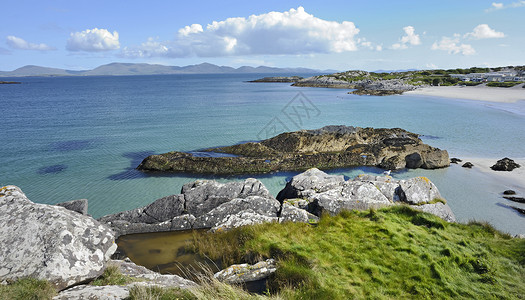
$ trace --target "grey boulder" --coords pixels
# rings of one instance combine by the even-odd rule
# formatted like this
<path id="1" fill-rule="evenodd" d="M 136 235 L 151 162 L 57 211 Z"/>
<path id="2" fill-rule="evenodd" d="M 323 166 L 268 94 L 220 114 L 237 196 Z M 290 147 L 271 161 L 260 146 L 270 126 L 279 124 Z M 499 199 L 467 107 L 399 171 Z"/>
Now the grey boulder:
<path id="1" fill-rule="evenodd" d="M 253 265 L 245 264 L 241 264 L 233 265 L 214 274 L 215 278 L 220 281 L 232 284 L 236 284 L 254 281 L 263 279 L 267 278 L 277 270 L 276 263 L 274 259 L 267 259 L 267 260 L 259 262 Z"/>
<path id="2" fill-rule="evenodd" d="M 59 203 L 55 205 L 59 206 L 64 207 L 69 210 L 77 212 L 83 215 L 87 215 L 88 211 L 88 200 L 86 199 L 77 199 L 79 200 L 75 200 Z"/>
<path id="3" fill-rule="evenodd" d="M 31 277 L 48 280 L 59 290 L 98 276 L 103 272 L 106 263 L 117 247 L 114 241 L 114 236 L 111 230 L 90 217 L 79 214 L 58 206 L 32 203 L 17 186 L 7 186 L 0 189 L 0 281 L 7 280 L 14 280 L 25 277 Z"/>

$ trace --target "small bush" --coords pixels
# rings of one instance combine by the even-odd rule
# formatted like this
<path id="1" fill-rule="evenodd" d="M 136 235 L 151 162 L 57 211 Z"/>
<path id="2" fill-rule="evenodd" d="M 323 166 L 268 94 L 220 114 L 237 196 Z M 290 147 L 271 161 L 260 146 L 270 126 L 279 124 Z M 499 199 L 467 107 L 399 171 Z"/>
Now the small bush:
<path id="1" fill-rule="evenodd" d="M 521 82 L 491 82 L 487 83 L 487 86 L 492 87 L 500 87 L 505 88 L 512 87 L 518 84 L 523 83 Z"/>

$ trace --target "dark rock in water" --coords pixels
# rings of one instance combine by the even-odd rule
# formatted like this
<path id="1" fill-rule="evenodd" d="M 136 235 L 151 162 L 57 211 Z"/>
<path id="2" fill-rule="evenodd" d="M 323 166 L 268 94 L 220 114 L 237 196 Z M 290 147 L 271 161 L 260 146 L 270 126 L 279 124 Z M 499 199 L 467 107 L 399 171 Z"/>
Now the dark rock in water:
<path id="1" fill-rule="evenodd" d="M 30 201 L 17 186 L 7 186 L 0 189 L 0 282 L 28 277 L 47 280 L 60 290 L 70 286 L 78 284 L 101 275 L 107 262 L 117 247 L 114 241 L 114 235 L 110 229 L 91 218 L 68 210 L 62 207 L 51 205 L 37 204 Z"/>
<path id="2" fill-rule="evenodd" d="M 265 173 L 277 171 L 289 171 L 304 170 L 314 167 L 326 169 L 361 166 L 376 166 L 387 169 L 412 168 L 420 168 L 431 169 L 447 167 L 450 163 L 447 151 L 434 148 L 422 142 L 418 135 L 398 128 L 390 129 L 383 129 L 363 128 L 347 126 L 327 126 L 316 130 L 306 130 L 284 133 L 269 139 L 258 142 L 251 142 L 225 147 L 204 149 L 204 151 L 237 155 L 237 157 L 196 157 L 190 153 L 178 152 L 171 152 L 159 155 L 152 155 L 143 160 L 137 169 L 144 171 L 153 171 L 187 173 L 233 174 L 245 173 Z"/>
<path id="3" fill-rule="evenodd" d="M 0 84 L 21 84 L 21 82 L 7 81 L 0 81 Z"/>
<path id="4" fill-rule="evenodd" d="M 451 158 L 450 161 L 451 163 L 458 164 L 460 162 L 462 162 L 462 160 L 458 158 Z"/>
<path id="5" fill-rule="evenodd" d="M 506 190 L 502 193 L 505 195 L 514 195 L 517 193 L 513 190 Z"/>
<path id="6" fill-rule="evenodd" d="M 61 206 L 64 207 L 69 210 L 77 212 L 83 215 L 87 215 L 88 209 L 88 200 L 86 199 L 77 199 L 79 200 L 74 200 L 56 204 L 57 206 Z"/>
<path id="7" fill-rule="evenodd" d="M 42 175 L 49 174 L 54 174 L 59 173 L 67 169 L 67 165 L 59 164 L 55 165 L 53 165 L 45 167 L 39 168 L 37 171 L 37 173 Z"/>
<path id="8" fill-rule="evenodd" d="M 463 164 L 462 167 L 467 168 L 472 168 L 474 166 L 471 162 L 467 162 Z"/>
<path id="9" fill-rule="evenodd" d="M 506 196 L 503 196 L 503 198 L 504 198 L 511 201 L 521 203 L 525 203 L 525 198 L 523 197 Z"/>
<path id="10" fill-rule="evenodd" d="M 520 165 L 516 163 L 511 159 L 506 157 L 502 159 L 497 161 L 495 165 L 491 166 L 491 169 L 497 171 L 511 171 L 516 168 L 518 168 L 521 166 Z"/>
<path id="11" fill-rule="evenodd" d="M 520 214 L 525 215 L 525 209 L 520 208 L 513 206 L 508 206 L 511 208 L 519 212 Z"/>
<path id="12" fill-rule="evenodd" d="M 266 77 L 259 79 L 254 80 L 248 82 L 264 82 L 273 83 L 271 82 L 278 83 L 294 83 L 299 81 L 303 79 L 303 77 L 297 76 L 290 76 L 286 77 L 279 76 L 275 77 Z"/>

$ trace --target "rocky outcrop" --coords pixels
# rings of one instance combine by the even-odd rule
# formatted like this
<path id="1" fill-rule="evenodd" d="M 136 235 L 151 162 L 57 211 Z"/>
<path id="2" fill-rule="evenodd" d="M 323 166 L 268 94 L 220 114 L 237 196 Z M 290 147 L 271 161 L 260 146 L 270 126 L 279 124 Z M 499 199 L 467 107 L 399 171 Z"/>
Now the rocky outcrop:
<path id="1" fill-rule="evenodd" d="M 520 167 L 520 165 L 515 162 L 511 159 L 506 157 L 502 159 L 497 161 L 492 167 L 491 165 L 491 169 L 497 171 L 511 171 L 515 169 Z"/>
<path id="2" fill-rule="evenodd" d="M 231 284 L 237 284 L 260 280 L 268 278 L 271 274 L 275 273 L 277 269 L 277 265 L 274 259 L 267 259 L 267 260 L 259 262 L 253 265 L 245 264 L 241 264 L 233 265 L 214 274 L 214 276 L 217 280 Z"/>
<path id="3" fill-rule="evenodd" d="M 186 184 L 182 187 L 181 194 L 173 195 L 159 199 L 144 207 L 102 217 L 98 220 L 113 228 L 117 236 L 134 233 L 153 232 L 206 228 L 212 228 L 212 230 L 223 230 L 244 225 L 278 220 L 280 209 L 280 203 L 274 198 L 260 181 L 252 178 L 239 182 L 220 183 L 210 180 L 200 180 Z"/>
<path id="4" fill-rule="evenodd" d="M 314 76 L 300 80 L 293 84 L 293 86 L 304 87 L 314 87 L 337 88 L 356 89 L 356 90 L 348 93 L 359 95 L 373 95 L 380 96 L 397 94 L 401 94 L 406 91 L 410 91 L 415 89 L 418 87 L 408 83 L 401 79 L 370 79 L 369 73 L 364 71 L 354 71 L 343 75 L 338 73 L 331 75 Z"/>
<path id="5" fill-rule="evenodd" d="M 278 77 L 266 77 L 259 79 L 258 79 L 251 81 L 248 82 L 252 82 L 257 83 L 259 82 L 274 83 L 294 83 L 299 81 L 303 79 L 303 77 L 297 76 L 290 76 L 286 77 L 280 76 L 276 76 Z"/>
<path id="6" fill-rule="evenodd" d="M 55 205 L 63 207 L 69 210 L 77 212 L 83 215 L 87 215 L 88 213 L 88 200 L 86 199 L 77 199 L 79 200 L 75 200 L 59 203 Z"/>
<path id="7" fill-rule="evenodd" d="M 464 168 L 469 168 L 469 169 L 473 167 L 474 165 L 474 164 L 470 162 L 466 162 L 461 166 Z"/>
<path id="8" fill-rule="evenodd" d="M 347 126 L 327 126 L 316 130 L 306 130 L 284 133 L 269 139 L 258 142 L 252 142 L 231 146 L 205 149 L 204 152 L 229 154 L 229 157 L 204 157 L 182 152 L 172 152 L 147 157 L 138 167 L 139 170 L 148 171 L 187 173 L 234 174 L 245 173 L 264 173 L 276 171 L 289 171 L 306 170 L 313 167 L 324 169 L 363 166 L 376 166 L 386 169 L 415 168 L 435 169 L 449 166 L 450 162 L 447 151 L 438 149 L 423 143 L 418 135 L 398 128 L 390 129 L 383 129 L 363 128 Z"/>
<path id="9" fill-rule="evenodd" d="M 371 208 L 379 208 L 393 205 L 406 204 L 416 209 L 431 213 L 451 222 L 455 221 L 454 215 L 440 194 L 436 186 L 425 177 L 418 177 L 406 180 L 396 180 L 389 176 L 381 176 L 361 175 L 352 180 L 346 180 L 336 175 L 329 175 L 317 169 L 311 169 L 294 177 L 278 195 L 277 199 L 281 201 L 292 198 L 302 198 L 307 202 L 302 204 L 309 213 L 319 216 L 324 212 L 336 214 L 343 210 L 349 210 L 353 209 L 364 210 Z"/>
<path id="10" fill-rule="evenodd" d="M 0 189 L 0 281 L 7 280 L 14 280 L 25 277 L 31 277 L 48 280 L 58 289 L 62 289 L 96 277 L 102 273 L 106 263 L 117 247 L 114 241 L 114 235 L 110 229 L 91 218 L 58 206 L 32 203 L 17 186 L 7 186 Z"/>
<path id="11" fill-rule="evenodd" d="M 128 259 L 124 260 L 111 260 L 108 265 L 117 266 L 122 275 L 129 277 L 133 282 L 122 286 L 112 285 L 105 286 L 81 285 L 65 290 L 59 293 L 53 300 L 88 299 L 128 299 L 130 295 L 130 288 L 136 286 L 174 288 L 180 288 L 185 289 L 198 286 L 192 281 L 188 280 L 176 275 L 162 275 L 135 264 Z"/>
<path id="12" fill-rule="evenodd" d="M 21 84 L 21 82 L 6 81 L 0 81 L 0 84 Z"/>

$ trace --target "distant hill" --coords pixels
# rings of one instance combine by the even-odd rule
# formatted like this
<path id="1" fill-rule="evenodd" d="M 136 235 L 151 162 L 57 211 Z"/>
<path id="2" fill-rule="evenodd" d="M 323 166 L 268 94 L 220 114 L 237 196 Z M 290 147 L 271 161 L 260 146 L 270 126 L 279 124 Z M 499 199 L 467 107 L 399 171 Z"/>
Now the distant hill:
<path id="1" fill-rule="evenodd" d="M 270 73 L 274 74 L 278 73 L 291 75 L 303 73 L 332 73 L 336 71 L 332 70 L 326 70 L 322 71 L 313 69 L 301 68 L 281 68 L 262 66 L 257 67 L 243 66 L 238 68 L 234 68 L 226 66 L 219 66 L 209 63 L 205 63 L 181 67 L 177 66 L 168 66 L 156 64 L 136 63 L 112 63 L 103 65 L 91 70 L 77 71 L 52 68 L 30 65 L 19 68 L 13 71 L 8 71 L 0 72 L 0 76 L 5 77 L 40 76 L 118 76 L 141 75 L 185 74 L 201 74 L 250 73 Z"/>

